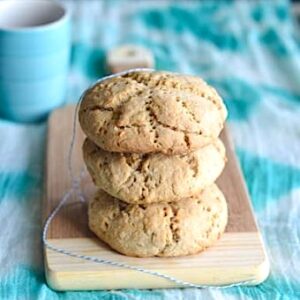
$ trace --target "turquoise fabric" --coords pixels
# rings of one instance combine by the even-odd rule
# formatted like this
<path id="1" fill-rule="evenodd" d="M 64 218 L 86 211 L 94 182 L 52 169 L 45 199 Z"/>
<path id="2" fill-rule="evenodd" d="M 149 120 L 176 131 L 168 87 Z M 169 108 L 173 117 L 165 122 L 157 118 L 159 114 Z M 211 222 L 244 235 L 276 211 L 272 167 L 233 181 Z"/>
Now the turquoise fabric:
<path id="1" fill-rule="evenodd" d="M 43 271 L 41 243 L 41 212 L 44 152 L 47 124 L 29 125 L 20 125 L 1 120 L 0 125 L 1 146 L 0 144 L 0 299 L 127 299 L 160 299 L 300 299 L 300 221 L 300 55 L 298 29 L 291 18 L 290 5 L 287 1 L 246 2 L 194 1 L 149 1 L 64 1 L 73 13 L 73 38 L 72 57 L 68 88 L 67 102 L 75 102 L 88 84 L 106 73 L 104 63 L 106 50 L 123 43 L 137 43 L 150 48 L 154 53 L 158 68 L 199 75 L 215 85 L 225 99 L 229 112 L 229 124 L 238 156 L 248 185 L 256 215 L 267 249 L 271 265 L 271 274 L 264 283 L 256 287 L 239 287 L 223 290 L 211 289 L 131 290 L 118 294 L 113 294 L 108 291 L 96 292 L 54 292 L 46 285 Z"/>

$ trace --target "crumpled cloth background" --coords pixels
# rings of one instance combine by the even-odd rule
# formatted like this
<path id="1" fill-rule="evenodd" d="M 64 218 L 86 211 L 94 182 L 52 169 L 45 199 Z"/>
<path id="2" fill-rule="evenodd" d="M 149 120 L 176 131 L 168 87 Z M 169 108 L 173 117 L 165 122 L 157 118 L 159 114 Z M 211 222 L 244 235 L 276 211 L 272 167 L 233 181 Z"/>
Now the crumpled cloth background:
<path id="1" fill-rule="evenodd" d="M 137 43 L 150 48 L 154 52 L 158 68 L 199 75 L 214 85 L 225 99 L 229 112 L 229 124 L 238 156 L 246 179 L 259 225 L 266 244 L 271 264 L 271 274 L 266 282 L 256 287 L 239 287 L 222 290 L 211 289 L 132 290 L 124 291 L 127 295 L 140 299 L 300 299 L 300 247 L 299 243 L 300 225 L 300 46 L 296 25 L 291 17 L 290 4 L 286 1 L 241 1 L 224 3 L 220 1 L 65 1 L 72 11 L 74 16 L 72 55 L 66 102 L 76 102 L 82 91 L 94 80 L 105 74 L 104 62 L 106 50 L 123 43 Z M 125 294 L 112 294 L 108 291 L 90 292 L 54 292 L 46 285 L 43 271 L 41 243 L 41 219 L 45 146 L 47 123 L 32 125 L 22 125 L 0 120 L 0 127 L 0 266 L 0 299 L 126 299 Z"/>

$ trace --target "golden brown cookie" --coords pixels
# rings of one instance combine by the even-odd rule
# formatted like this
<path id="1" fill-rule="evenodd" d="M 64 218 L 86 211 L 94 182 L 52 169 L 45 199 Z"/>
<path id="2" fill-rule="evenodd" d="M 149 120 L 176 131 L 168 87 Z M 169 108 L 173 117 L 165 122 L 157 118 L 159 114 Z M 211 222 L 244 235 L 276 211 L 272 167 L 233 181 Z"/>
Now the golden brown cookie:
<path id="1" fill-rule="evenodd" d="M 115 152 L 149 153 L 158 152 L 169 154 L 181 154 L 194 151 L 212 142 L 219 134 L 223 127 L 227 112 L 222 100 L 215 90 L 198 77 L 162 72 L 134 72 L 126 75 L 108 79 L 95 85 L 84 96 L 80 107 L 79 118 L 82 129 L 91 140 L 106 151 Z"/>
<path id="2" fill-rule="evenodd" d="M 160 203 L 140 205 L 134 204 L 127 204 L 109 195 L 100 189 L 94 198 L 89 202 L 89 227 L 98 237 L 120 253 L 130 256 L 144 257 L 159 256 L 180 256 L 198 253 L 213 244 L 220 236 L 224 232 L 227 222 L 227 205 L 223 195 L 216 185 L 212 185 L 198 195 L 182 201 L 170 203 Z"/>
<path id="3" fill-rule="evenodd" d="M 178 201 L 178 200 L 192 196 L 198 193 L 204 188 L 214 182 L 223 170 L 225 163 L 225 149 L 222 143 L 219 139 L 214 140 L 213 143 L 187 154 L 169 156 L 161 153 L 143 154 L 117 153 L 104 151 L 91 141 L 86 139 L 83 146 L 83 153 L 85 162 L 94 182 L 97 186 L 113 196 L 128 203 L 146 203 Z"/>

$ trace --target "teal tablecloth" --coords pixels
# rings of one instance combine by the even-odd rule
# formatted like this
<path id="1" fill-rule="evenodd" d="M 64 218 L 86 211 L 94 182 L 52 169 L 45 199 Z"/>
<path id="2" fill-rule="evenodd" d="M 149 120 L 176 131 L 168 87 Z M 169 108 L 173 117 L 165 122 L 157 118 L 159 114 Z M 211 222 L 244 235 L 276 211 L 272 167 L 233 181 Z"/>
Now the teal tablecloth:
<path id="1" fill-rule="evenodd" d="M 238 155 L 245 175 L 259 225 L 265 241 L 271 264 L 270 278 L 261 286 L 231 288 L 226 290 L 206 289 L 182 289 L 142 291 L 131 290 L 124 293 L 139 299 L 300 299 L 300 90 L 300 57 L 298 31 L 292 20 L 288 1 L 281 1 L 224 3 L 209 1 L 134 1 L 128 2 L 64 1 L 72 9 L 74 18 L 72 62 L 68 88 L 67 101 L 74 102 L 89 83 L 105 73 L 103 65 L 105 50 L 125 42 L 141 44 L 150 48 L 156 56 L 157 68 L 200 75 L 216 86 L 224 98 L 229 109 L 229 123 Z M 122 299 L 126 296 L 101 292 L 57 293 L 48 288 L 44 278 L 40 237 L 44 150 L 47 124 L 33 125 L 21 125 L 0 121 L 0 128 L 0 282 L 0 299 Z"/>

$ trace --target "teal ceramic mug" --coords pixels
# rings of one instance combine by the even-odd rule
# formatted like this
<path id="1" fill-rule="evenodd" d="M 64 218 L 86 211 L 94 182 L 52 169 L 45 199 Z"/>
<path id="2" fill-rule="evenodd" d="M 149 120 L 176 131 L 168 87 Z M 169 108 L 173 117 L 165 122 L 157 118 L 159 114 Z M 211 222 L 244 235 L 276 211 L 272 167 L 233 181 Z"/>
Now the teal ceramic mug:
<path id="1" fill-rule="evenodd" d="M 44 119 L 51 110 L 63 104 L 65 94 L 66 80 L 69 64 L 70 40 L 70 19 L 66 10 L 63 6 L 56 2 L 45 0 L 2 0 L 0 3 L 0 118 L 4 118 L 21 122 L 32 122 Z"/>

